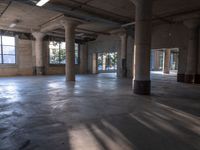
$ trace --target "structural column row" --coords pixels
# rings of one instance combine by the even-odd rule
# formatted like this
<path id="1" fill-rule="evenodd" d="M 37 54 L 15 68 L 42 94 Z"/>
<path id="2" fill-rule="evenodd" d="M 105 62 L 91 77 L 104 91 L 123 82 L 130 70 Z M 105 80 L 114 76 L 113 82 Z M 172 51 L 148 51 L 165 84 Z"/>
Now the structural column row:
<path id="1" fill-rule="evenodd" d="M 60 23 L 64 28 L 65 30 L 65 34 L 66 52 L 66 66 L 65 64 L 66 80 L 69 81 L 75 81 L 75 30 L 78 24 L 80 24 L 80 22 L 75 20 L 68 20 L 64 19 L 66 20 L 60 20 L 59 24 Z M 45 35 L 45 33 L 39 32 L 34 32 L 32 33 L 35 39 L 35 55 L 36 65 L 34 69 L 36 71 L 34 71 L 36 75 L 44 75 L 45 73 L 44 61 L 43 56 L 43 38 Z M 80 66 L 85 69 L 80 70 L 83 72 L 87 72 L 84 70 L 87 68 L 82 65 Z M 82 56 L 83 60 L 85 57 L 85 56 L 83 53 Z M 83 49 L 85 53 L 85 51 L 87 50 Z M 84 63 L 83 61 L 82 63 Z"/>

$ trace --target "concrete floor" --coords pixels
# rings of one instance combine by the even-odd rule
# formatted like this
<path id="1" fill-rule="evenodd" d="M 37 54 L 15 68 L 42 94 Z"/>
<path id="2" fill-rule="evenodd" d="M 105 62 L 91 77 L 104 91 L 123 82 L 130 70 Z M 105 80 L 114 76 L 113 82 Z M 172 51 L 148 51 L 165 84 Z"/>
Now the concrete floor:
<path id="1" fill-rule="evenodd" d="M 141 96 L 132 94 L 130 79 L 119 79 L 115 78 L 114 74 L 100 74 L 98 75 L 83 75 L 77 76 L 77 83 L 66 83 L 64 76 L 26 77 L 16 77 L 0 78 L 0 150 L 200 150 L 200 86 L 180 83 L 177 84 L 175 76 L 165 76 L 157 74 L 152 76 L 152 96 Z"/>

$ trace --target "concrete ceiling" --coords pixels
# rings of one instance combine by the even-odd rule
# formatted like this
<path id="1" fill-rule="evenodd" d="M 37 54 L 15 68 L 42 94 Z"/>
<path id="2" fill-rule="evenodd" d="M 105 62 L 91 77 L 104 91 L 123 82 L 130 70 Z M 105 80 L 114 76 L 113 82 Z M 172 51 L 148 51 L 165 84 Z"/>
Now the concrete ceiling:
<path id="1" fill-rule="evenodd" d="M 16 20 L 19 20 L 19 23 L 16 25 L 20 28 L 33 29 L 37 29 L 41 27 L 39 26 L 47 22 L 53 18 L 59 15 L 61 15 L 61 13 L 56 12 L 43 9 L 39 7 L 35 7 L 28 5 L 16 2 L 12 2 L 6 10 L 2 15 L 0 19 L 0 24 L 4 26 L 8 26 Z"/>
<path id="2" fill-rule="evenodd" d="M 64 14 L 69 17 L 73 17 L 81 19 L 86 21 L 87 23 L 78 26 L 79 30 L 78 33 L 83 32 L 93 34 L 104 33 L 112 29 L 119 28 L 124 24 L 134 21 L 135 13 L 135 8 L 134 4 L 129 1 L 131 0 L 52 0 L 43 7 L 36 7 L 35 4 L 39 0 L 0 0 L 0 29 L 15 30 L 15 28 L 9 28 L 9 25 L 18 19 L 19 22 L 16 27 L 19 30 L 30 32 L 33 29 L 39 29 L 41 25 L 43 25 L 49 21 L 60 16 Z M 163 21 L 171 21 L 175 18 L 181 20 L 186 18 L 182 17 L 191 14 L 195 17 L 200 17 L 200 0 L 166 0 L 168 1 L 160 0 L 154 0 L 153 9 L 153 19 Z"/>

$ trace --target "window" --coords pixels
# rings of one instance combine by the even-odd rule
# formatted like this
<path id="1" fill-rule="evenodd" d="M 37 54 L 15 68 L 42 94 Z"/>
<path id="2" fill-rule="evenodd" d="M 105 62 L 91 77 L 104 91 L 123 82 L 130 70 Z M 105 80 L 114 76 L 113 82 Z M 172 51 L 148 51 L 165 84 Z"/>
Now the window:
<path id="1" fill-rule="evenodd" d="M 49 62 L 51 64 L 65 64 L 66 62 L 66 55 L 65 42 L 59 42 L 51 41 L 49 44 L 49 59 L 50 57 Z M 79 62 L 79 45 L 77 44 L 75 44 L 75 64 L 78 64 Z"/>
<path id="2" fill-rule="evenodd" d="M 116 71 L 117 69 L 117 52 L 113 52 L 111 53 L 98 53 L 98 71 L 104 71 L 102 72 L 111 71 Z"/>
<path id="3" fill-rule="evenodd" d="M 0 64 L 15 64 L 16 62 L 16 57 L 15 42 L 15 37 L 5 36 L 0 36 Z"/>
<path id="4" fill-rule="evenodd" d="M 65 64 L 66 57 L 65 44 L 64 42 L 59 42 L 61 43 L 57 42 L 50 42 L 49 45 L 49 54 L 50 58 L 49 61 L 50 59 L 50 64 Z"/>
<path id="5" fill-rule="evenodd" d="M 79 64 L 79 45 L 77 44 L 75 44 L 75 64 Z"/>

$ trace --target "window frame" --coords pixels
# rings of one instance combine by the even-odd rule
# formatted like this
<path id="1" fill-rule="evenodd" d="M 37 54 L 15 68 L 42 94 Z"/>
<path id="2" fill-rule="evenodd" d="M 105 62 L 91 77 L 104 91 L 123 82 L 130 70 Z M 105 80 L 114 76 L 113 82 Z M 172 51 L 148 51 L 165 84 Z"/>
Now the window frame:
<path id="1" fill-rule="evenodd" d="M 1 42 L 0 46 L 1 48 L 1 52 L 0 56 L 1 58 L 0 65 L 16 65 L 17 63 L 17 58 L 16 43 L 16 37 L 15 36 L 3 35 L 0 34 L 0 38 Z M 3 42 L 3 38 L 2 37 L 5 36 L 14 38 L 14 46 L 12 45 L 4 45 Z M 4 53 L 3 47 L 6 46 L 14 47 L 14 54 L 5 54 Z M 15 58 L 15 62 L 13 63 L 4 63 L 4 57 L 5 55 L 8 56 L 14 56 Z"/>
<path id="2" fill-rule="evenodd" d="M 61 43 L 64 41 L 49 41 L 48 46 L 48 56 L 49 54 L 48 59 L 48 64 L 51 66 L 63 66 L 67 63 L 66 62 L 64 63 L 60 63 L 61 61 L 60 62 L 60 57 Z M 57 63 L 53 63 L 49 62 L 51 61 L 50 57 L 51 59 L 50 54 L 50 47 L 49 47 L 51 42 L 55 42 L 59 43 L 59 63 L 55 64 Z M 79 65 L 80 63 L 80 44 L 78 43 L 76 43 L 73 45 L 78 44 L 78 56 L 77 61 L 78 59 L 77 63 L 75 62 L 76 56 L 76 54 L 74 54 L 75 58 L 74 56 L 74 63 L 75 65 Z M 76 53 L 76 49 L 73 50 L 75 50 L 74 53 Z M 75 49 L 75 46 L 74 47 Z"/>

